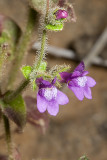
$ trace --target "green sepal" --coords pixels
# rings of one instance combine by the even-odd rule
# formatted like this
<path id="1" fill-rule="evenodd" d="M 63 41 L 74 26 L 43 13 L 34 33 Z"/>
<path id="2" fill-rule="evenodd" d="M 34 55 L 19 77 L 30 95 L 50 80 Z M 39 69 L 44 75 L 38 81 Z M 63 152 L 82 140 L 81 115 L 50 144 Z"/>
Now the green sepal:
<path id="1" fill-rule="evenodd" d="M 33 91 L 35 91 L 37 86 L 35 82 L 35 79 L 32 84 Z"/>
<path id="2" fill-rule="evenodd" d="M 23 66 L 21 69 L 21 70 L 23 74 L 26 79 L 29 79 L 29 76 L 32 70 L 32 67 L 30 66 Z"/>
<path id="3" fill-rule="evenodd" d="M 53 77 L 57 76 L 58 79 L 60 79 L 60 74 L 58 73 L 64 72 L 70 69 L 71 67 L 68 65 L 64 65 L 66 64 L 62 65 L 57 65 L 52 68 L 51 68 L 50 72 Z"/>
<path id="4" fill-rule="evenodd" d="M 47 63 L 45 62 L 41 62 L 39 69 L 39 71 L 44 72 L 42 71 L 46 71 Z"/>
<path id="5" fill-rule="evenodd" d="M 44 27 L 49 30 L 55 31 L 59 31 L 63 30 L 63 23 L 59 23 L 55 25 L 49 24 L 48 24 Z"/>
<path id="6" fill-rule="evenodd" d="M 23 99 L 21 95 L 19 95 L 11 101 L 7 103 L 5 102 L 4 102 L 1 104 L 2 112 L 10 119 L 17 124 L 18 127 L 23 128 L 26 122 L 26 107 Z M 11 91 L 9 94 L 8 92 L 8 96 L 12 93 Z"/>

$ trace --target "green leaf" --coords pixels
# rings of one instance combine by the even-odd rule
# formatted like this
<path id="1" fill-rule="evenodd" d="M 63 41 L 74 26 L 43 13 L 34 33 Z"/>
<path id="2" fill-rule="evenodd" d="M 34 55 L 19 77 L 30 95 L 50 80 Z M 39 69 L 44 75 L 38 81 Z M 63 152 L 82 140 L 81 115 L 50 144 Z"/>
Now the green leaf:
<path id="1" fill-rule="evenodd" d="M 49 24 L 48 24 L 44 27 L 49 30 L 55 31 L 59 31 L 63 30 L 63 23 L 59 23 L 55 25 Z"/>
<path id="2" fill-rule="evenodd" d="M 2 102 L 2 110 L 4 114 L 18 125 L 18 127 L 23 128 L 26 122 L 26 107 L 23 99 L 21 95 L 18 95 L 17 97 L 10 102 L 8 102 L 8 104 L 4 102 L 3 104 Z M 12 93 L 11 91 L 9 94 Z"/>
<path id="3" fill-rule="evenodd" d="M 47 63 L 46 62 L 43 62 L 40 64 L 39 71 L 46 71 Z"/>
<path id="4" fill-rule="evenodd" d="M 26 79 L 29 79 L 29 76 L 32 70 L 32 67 L 30 66 L 25 66 L 21 68 L 21 70 L 23 74 Z"/>

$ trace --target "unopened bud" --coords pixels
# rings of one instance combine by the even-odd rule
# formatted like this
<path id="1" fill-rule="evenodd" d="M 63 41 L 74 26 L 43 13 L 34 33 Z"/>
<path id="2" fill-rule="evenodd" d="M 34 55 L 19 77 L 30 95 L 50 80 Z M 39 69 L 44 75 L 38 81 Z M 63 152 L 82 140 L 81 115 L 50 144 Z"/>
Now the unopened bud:
<path id="1" fill-rule="evenodd" d="M 63 19 L 68 17 L 68 12 L 65 10 L 60 9 L 55 12 L 56 18 L 58 20 Z"/>

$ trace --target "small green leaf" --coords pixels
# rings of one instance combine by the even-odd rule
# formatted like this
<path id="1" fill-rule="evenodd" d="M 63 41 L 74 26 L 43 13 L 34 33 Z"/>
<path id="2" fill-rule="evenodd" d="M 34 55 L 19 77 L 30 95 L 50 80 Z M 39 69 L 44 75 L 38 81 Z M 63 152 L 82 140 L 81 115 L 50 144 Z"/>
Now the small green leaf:
<path id="1" fill-rule="evenodd" d="M 21 68 L 21 70 L 25 78 L 28 79 L 30 74 L 32 70 L 32 67 L 30 66 L 25 66 Z"/>
<path id="2" fill-rule="evenodd" d="M 2 105 L 2 110 L 4 114 L 18 125 L 18 127 L 23 128 L 26 122 L 26 109 L 24 101 L 21 95 L 18 95 L 17 97 L 10 102 L 8 102 L 8 104 L 4 102 Z M 9 95 L 11 93 L 10 91 Z"/>
<path id="3" fill-rule="evenodd" d="M 59 23 L 55 25 L 49 24 L 48 24 L 44 27 L 49 30 L 55 31 L 59 31 L 63 30 L 63 23 Z"/>
<path id="4" fill-rule="evenodd" d="M 40 64 L 39 71 L 45 71 L 47 66 L 47 63 L 45 62 L 43 62 Z"/>

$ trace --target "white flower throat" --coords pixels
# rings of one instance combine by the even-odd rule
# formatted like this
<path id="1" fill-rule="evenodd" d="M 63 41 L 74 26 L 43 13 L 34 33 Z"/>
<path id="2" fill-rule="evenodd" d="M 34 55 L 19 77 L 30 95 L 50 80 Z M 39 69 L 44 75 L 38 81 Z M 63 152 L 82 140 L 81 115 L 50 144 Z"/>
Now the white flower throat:
<path id="1" fill-rule="evenodd" d="M 81 77 L 77 78 L 77 82 L 80 87 L 84 87 L 85 86 L 87 81 L 87 77 L 85 76 L 83 77 Z"/>
<path id="2" fill-rule="evenodd" d="M 52 88 L 54 87 L 50 88 L 46 88 L 44 93 L 44 97 L 49 101 L 53 99 L 56 99 L 57 95 L 57 88 Z"/>

